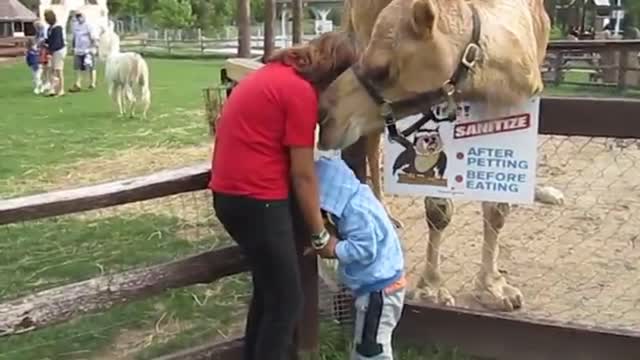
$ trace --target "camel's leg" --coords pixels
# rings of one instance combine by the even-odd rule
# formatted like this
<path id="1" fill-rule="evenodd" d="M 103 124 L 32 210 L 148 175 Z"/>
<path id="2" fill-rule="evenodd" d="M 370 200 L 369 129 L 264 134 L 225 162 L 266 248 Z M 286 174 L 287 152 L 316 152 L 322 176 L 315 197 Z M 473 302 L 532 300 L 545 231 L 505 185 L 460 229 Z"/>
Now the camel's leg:
<path id="1" fill-rule="evenodd" d="M 419 280 L 414 294 L 409 294 L 414 298 L 444 305 L 455 305 L 454 299 L 449 292 L 443 285 L 440 270 L 440 248 L 443 238 L 443 232 L 450 223 L 453 213 L 453 202 L 449 199 L 425 197 L 424 201 L 426 217 L 429 229 L 429 238 L 426 257 L 426 263 L 424 271 Z"/>
<path id="2" fill-rule="evenodd" d="M 382 137 L 382 133 L 374 133 L 366 137 L 366 158 L 371 178 L 373 192 L 376 198 L 381 202 L 391 221 L 397 229 L 404 227 L 403 226 L 402 222 L 395 218 L 391 213 L 385 204 L 382 186 L 380 168 L 381 163 L 380 158 L 380 144 Z"/>
<path id="3" fill-rule="evenodd" d="M 501 203 L 483 202 L 482 205 L 484 225 L 484 242 L 482 250 L 482 265 L 476 281 L 475 297 L 483 305 L 493 310 L 512 311 L 522 307 L 524 298 L 522 293 L 519 289 L 508 284 L 503 275 L 499 272 L 497 263 L 499 251 L 498 236 L 505 223 L 505 220 L 509 213 L 510 209 L 510 205 L 506 203 Z"/>

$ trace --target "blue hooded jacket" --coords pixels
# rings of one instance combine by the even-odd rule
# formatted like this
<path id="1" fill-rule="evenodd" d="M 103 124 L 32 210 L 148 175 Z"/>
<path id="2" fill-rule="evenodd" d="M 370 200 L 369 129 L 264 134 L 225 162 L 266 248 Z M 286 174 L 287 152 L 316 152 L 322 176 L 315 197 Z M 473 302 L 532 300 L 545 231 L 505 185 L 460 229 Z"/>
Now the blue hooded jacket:
<path id="1" fill-rule="evenodd" d="M 342 159 L 330 159 L 322 157 L 315 162 L 316 173 L 319 179 L 320 195 L 320 207 L 333 217 L 340 240 L 336 247 L 336 256 L 339 262 L 338 271 L 342 282 L 358 296 L 371 292 L 382 290 L 403 277 L 404 262 L 401 245 L 395 229 L 382 205 L 376 198 L 368 185 L 361 183 Z"/>

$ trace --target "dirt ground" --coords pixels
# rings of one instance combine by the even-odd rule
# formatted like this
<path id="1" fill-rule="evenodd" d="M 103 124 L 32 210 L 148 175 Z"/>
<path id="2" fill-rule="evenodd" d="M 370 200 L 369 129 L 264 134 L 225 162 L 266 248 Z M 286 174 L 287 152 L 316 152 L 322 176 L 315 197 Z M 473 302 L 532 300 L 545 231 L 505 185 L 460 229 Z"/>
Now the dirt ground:
<path id="1" fill-rule="evenodd" d="M 640 142 L 572 137 L 540 137 L 538 179 L 540 185 L 550 185 L 562 190 L 565 196 L 565 204 L 561 206 L 544 205 L 520 206 L 514 209 L 508 218 L 500 239 L 499 268 L 504 272 L 509 283 L 520 288 L 525 296 L 525 308 L 517 312 L 527 316 L 610 327 L 636 328 L 640 322 L 640 249 L 636 245 L 640 220 Z M 458 202 L 452 223 L 445 233 L 445 241 L 442 247 L 442 271 L 447 287 L 456 299 L 458 306 L 480 308 L 469 295 L 473 287 L 473 279 L 480 267 L 482 239 L 482 219 L 480 203 Z M 428 231 L 425 219 L 422 198 L 389 198 L 388 203 L 392 212 L 404 222 L 403 237 L 410 280 L 413 285 L 424 267 Z"/>

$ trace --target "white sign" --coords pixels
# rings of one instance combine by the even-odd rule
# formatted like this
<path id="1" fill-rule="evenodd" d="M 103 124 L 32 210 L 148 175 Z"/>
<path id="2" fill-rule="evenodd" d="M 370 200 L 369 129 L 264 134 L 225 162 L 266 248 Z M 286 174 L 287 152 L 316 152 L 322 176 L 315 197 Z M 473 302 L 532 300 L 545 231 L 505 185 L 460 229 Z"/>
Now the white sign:
<path id="1" fill-rule="evenodd" d="M 462 103 L 458 106 L 457 119 L 454 123 L 445 118 L 442 105 L 435 109 L 437 119 L 427 121 L 405 138 L 409 141 L 403 145 L 385 138 L 385 165 L 384 170 L 385 192 L 389 194 L 424 196 L 482 201 L 490 201 L 529 204 L 534 202 L 536 177 L 537 149 L 540 98 L 536 97 L 497 116 L 489 116 L 483 105 L 474 103 Z M 422 115 L 401 119 L 396 125 L 400 133 L 418 122 Z"/>
<path id="2" fill-rule="evenodd" d="M 318 34 L 322 34 L 324 33 L 333 31 L 333 22 L 330 20 L 315 20 L 315 33 Z"/>

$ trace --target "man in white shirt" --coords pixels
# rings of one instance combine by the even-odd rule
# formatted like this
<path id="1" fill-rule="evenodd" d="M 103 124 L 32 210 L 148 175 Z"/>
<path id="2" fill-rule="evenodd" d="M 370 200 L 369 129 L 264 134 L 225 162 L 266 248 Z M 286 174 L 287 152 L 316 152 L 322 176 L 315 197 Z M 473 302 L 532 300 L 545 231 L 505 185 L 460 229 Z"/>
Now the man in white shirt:
<path id="1" fill-rule="evenodd" d="M 76 72 L 76 80 L 73 86 L 69 91 L 76 92 L 81 90 L 81 84 L 83 73 L 89 72 L 90 76 L 90 83 L 89 88 L 92 89 L 96 87 L 96 49 L 97 37 L 92 26 L 86 20 L 83 14 L 77 12 L 74 16 L 74 20 L 72 24 L 74 57 L 74 69 Z"/>

